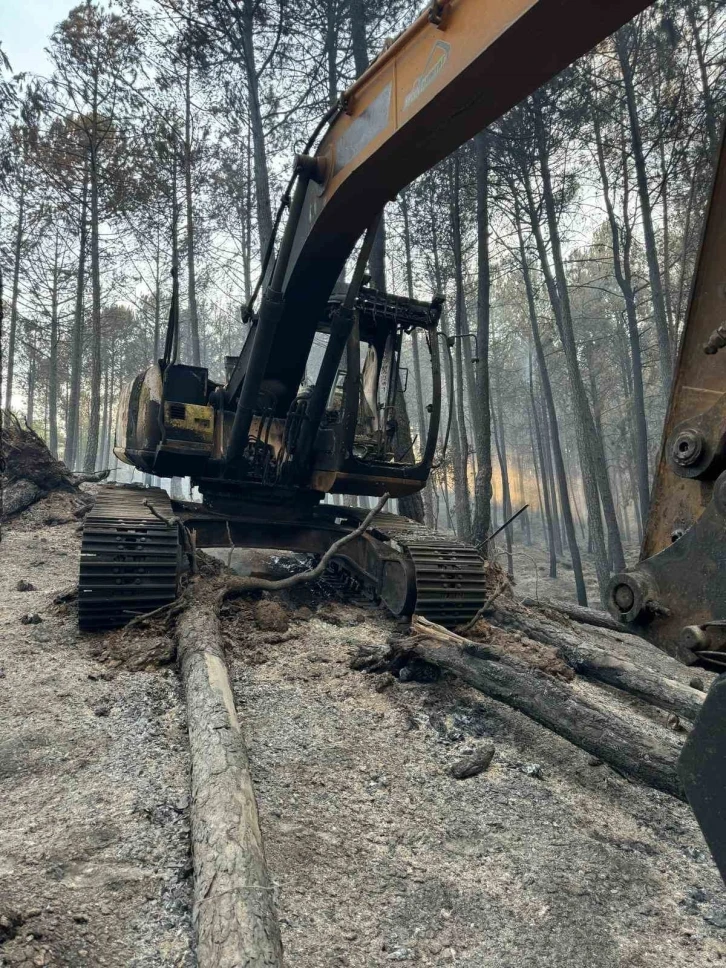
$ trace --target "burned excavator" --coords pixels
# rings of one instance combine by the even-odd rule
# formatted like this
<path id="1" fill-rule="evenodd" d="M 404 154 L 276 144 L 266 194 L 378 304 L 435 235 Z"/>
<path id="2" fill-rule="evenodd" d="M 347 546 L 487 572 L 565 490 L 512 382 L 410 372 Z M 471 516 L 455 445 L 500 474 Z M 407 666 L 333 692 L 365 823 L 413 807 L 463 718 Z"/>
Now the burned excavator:
<path id="1" fill-rule="evenodd" d="M 385 294 L 366 285 L 365 269 L 382 209 L 400 190 L 649 5 L 647 0 L 433 0 L 419 18 L 383 51 L 324 118 L 296 163 L 287 195 L 287 219 L 276 255 L 263 259 L 259 310 L 246 312 L 250 328 L 239 356 L 228 358 L 225 385 L 212 381 L 206 369 L 178 362 L 178 323 L 172 311 L 163 356 L 126 388 L 119 410 L 114 454 L 149 475 L 189 477 L 202 494 L 202 503 L 171 501 L 163 490 L 120 487 L 103 490 L 85 522 L 78 612 L 83 629 L 111 627 L 172 600 L 177 590 L 181 532 L 195 534 L 196 546 L 274 547 L 321 554 L 342 536 L 359 528 L 365 511 L 321 503 L 326 494 L 406 497 L 424 488 L 434 460 L 441 414 L 441 363 L 451 348 L 438 332 L 441 298 L 426 302 Z M 615 616 L 685 662 L 726 657 L 726 357 L 726 329 L 721 328 L 726 295 L 726 155 L 722 152 L 673 388 L 641 561 L 611 582 L 609 607 Z M 485 565 L 474 548 L 398 515 L 384 513 L 342 550 L 337 564 L 399 616 L 416 612 L 444 624 L 456 625 L 475 614 L 484 598 Z M 726 874 L 726 806 L 721 787 L 726 763 L 726 683 L 716 680 L 680 760 L 684 785 L 722 872 Z M 427 433 L 418 460 L 398 443 L 396 397 L 400 391 L 402 336 L 415 330 L 423 339 L 430 367 Z M 362 237 L 349 283 L 340 285 L 340 276 Z M 312 366 L 311 347 L 326 343 L 319 366 Z"/>

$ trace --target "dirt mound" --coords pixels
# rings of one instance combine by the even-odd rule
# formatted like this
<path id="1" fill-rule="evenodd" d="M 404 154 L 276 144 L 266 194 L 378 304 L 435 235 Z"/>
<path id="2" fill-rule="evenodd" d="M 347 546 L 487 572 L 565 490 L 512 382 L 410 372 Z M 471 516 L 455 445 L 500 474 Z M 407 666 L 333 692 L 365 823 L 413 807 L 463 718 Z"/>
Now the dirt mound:
<path id="1" fill-rule="evenodd" d="M 57 508 L 50 510 L 47 516 L 50 520 L 38 520 L 31 523 L 36 526 L 64 523 L 82 515 L 93 501 L 80 492 L 81 483 L 101 480 L 109 473 L 105 471 L 94 474 L 74 474 L 64 463 L 53 456 L 40 436 L 29 425 L 23 425 L 15 414 L 7 410 L 2 412 L 1 440 L 2 470 L 0 516 L 4 521 L 14 517 L 34 505 L 43 498 L 51 494 L 59 499 Z"/>

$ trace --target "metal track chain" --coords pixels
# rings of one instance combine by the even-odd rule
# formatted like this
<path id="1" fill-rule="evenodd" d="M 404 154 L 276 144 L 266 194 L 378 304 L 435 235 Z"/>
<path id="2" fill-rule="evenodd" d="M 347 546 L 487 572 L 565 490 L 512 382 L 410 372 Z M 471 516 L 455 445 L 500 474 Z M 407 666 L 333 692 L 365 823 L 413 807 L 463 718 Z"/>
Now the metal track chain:
<path id="1" fill-rule="evenodd" d="M 134 616 L 146 613 L 173 601 L 177 594 L 180 551 L 178 526 L 165 524 L 143 502 L 149 502 L 164 518 L 171 519 L 173 513 L 168 495 L 162 489 L 127 486 L 110 486 L 100 489 L 94 507 L 85 517 L 81 553 L 79 592 L 79 627 L 84 630 L 113 628 L 125 624 Z"/>
<path id="2" fill-rule="evenodd" d="M 370 530 L 398 544 L 414 563 L 416 575 L 416 613 L 445 626 L 452 627 L 466 622 L 474 616 L 485 600 L 487 591 L 485 563 L 475 548 L 400 515 L 383 513 L 376 516 Z M 353 511 L 362 520 L 366 512 Z"/>

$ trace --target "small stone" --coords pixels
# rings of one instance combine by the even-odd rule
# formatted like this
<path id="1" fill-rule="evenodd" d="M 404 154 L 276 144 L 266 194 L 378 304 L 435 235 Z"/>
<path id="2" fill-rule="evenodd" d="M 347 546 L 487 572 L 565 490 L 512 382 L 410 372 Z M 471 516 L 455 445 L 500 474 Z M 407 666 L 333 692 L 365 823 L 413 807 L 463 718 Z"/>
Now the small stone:
<path id="1" fill-rule="evenodd" d="M 726 910 L 718 910 L 704 917 L 704 920 L 715 927 L 722 929 L 726 929 Z"/>
<path id="2" fill-rule="evenodd" d="M 381 693 L 392 686 L 396 680 L 394 676 L 390 673 L 386 673 L 380 676 L 379 676 L 375 683 L 375 692 Z"/>
<path id="3" fill-rule="evenodd" d="M 75 912 L 71 915 L 74 922 L 80 924 L 84 924 L 88 923 L 88 917 L 82 912 Z"/>
<path id="4" fill-rule="evenodd" d="M 542 768 L 539 764 L 535 763 L 527 764 L 523 767 L 523 772 L 528 776 L 539 779 L 543 779 L 543 773 Z"/>
<path id="5" fill-rule="evenodd" d="M 42 620 L 41 616 L 37 613 L 27 613 L 22 616 L 20 620 L 21 624 L 29 625 L 34 624 L 40 624 Z"/>
<path id="6" fill-rule="evenodd" d="M 459 759 L 451 765 L 450 771 L 453 778 L 460 780 L 475 776 L 485 771 L 491 763 L 495 752 L 495 745 L 489 741 L 478 745 L 474 752 L 466 756 Z"/>
<path id="7" fill-rule="evenodd" d="M 278 602 L 264 599 L 256 603 L 254 613 L 255 622 L 258 628 L 264 631 L 279 632 L 287 632 L 289 625 L 287 610 Z"/>
<path id="8" fill-rule="evenodd" d="M 704 683 L 702 679 L 695 676 L 689 680 L 689 686 L 692 688 L 702 692 L 705 691 L 705 687 Z"/>
<path id="9" fill-rule="evenodd" d="M 177 799 L 173 806 L 175 810 L 180 813 L 184 812 L 188 808 L 189 804 L 189 800 L 187 796 L 184 795 Z"/>
<path id="10" fill-rule="evenodd" d="M 411 948 L 400 947 L 395 949 L 387 956 L 387 960 L 392 961 L 405 961 L 413 959 L 413 952 Z"/>
<path id="11" fill-rule="evenodd" d="M 312 618 L 314 614 L 312 610 L 307 606 L 302 606 L 296 610 L 294 617 L 296 620 L 303 621 L 308 621 Z"/>
<path id="12" fill-rule="evenodd" d="M 24 579 L 21 579 L 16 586 L 16 590 L 22 592 L 34 591 L 36 588 L 31 582 Z"/>
<path id="13" fill-rule="evenodd" d="M 590 756 L 587 762 L 589 766 L 594 767 L 599 767 L 603 765 L 603 761 L 595 756 Z"/>

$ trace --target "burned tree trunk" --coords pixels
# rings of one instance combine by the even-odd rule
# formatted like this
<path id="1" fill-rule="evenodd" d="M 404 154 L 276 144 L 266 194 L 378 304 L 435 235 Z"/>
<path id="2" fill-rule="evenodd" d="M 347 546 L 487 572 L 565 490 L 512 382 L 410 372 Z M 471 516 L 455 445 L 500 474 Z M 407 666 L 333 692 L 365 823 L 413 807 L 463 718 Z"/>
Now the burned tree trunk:
<path id="1" fill-rule="evenodd" d="M 194 922 L 197 934 L 197 962 L 200 968 L 229 968 L 243 964 L 252 968 L 275 968 L 282 965 L 282 945 L 273 903 L 273 886 L 267 869 L 247 754 L 226 667 L 217 615 L 211 605 L 185 609 L 177 623 L 178 653 L 185 692 L 192 768 L 192 848 L 194 868 Z"/>
<path id="2" fill-rule="evenodd" d="M 539 670 L 502 661 L 485 646 L 463 641 L 459 647 L 452 635 L 453 644 L 446 644 L 437 638 L 422 638 L 401 646 L 405 651 L 456 676 L 479 691 L 520 711 L 535 721 L 557 733 L 627 776 L 681 799 L 685 796 L 675 768 L 681 745 L 670 736 L 657 737 L 647 728 L 640 729 L 603 706 L 581 698 L 567 685 L 559 682 Z"/>

